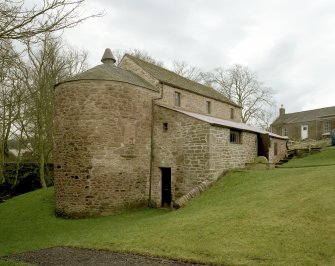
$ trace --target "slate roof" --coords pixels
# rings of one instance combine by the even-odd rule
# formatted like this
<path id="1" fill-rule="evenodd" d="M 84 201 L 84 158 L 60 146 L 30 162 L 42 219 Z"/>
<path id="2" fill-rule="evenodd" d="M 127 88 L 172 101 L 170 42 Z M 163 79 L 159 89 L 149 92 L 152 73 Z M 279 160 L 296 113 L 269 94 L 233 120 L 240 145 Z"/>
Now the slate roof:
<path id="1" fill-rule="evenodd" d="M 115 81 L 127 83 L 146 88 L 155 91 L 159 92 L 159 89 L 149 83 L 137 75 L 132 72 L 115 66 L 110 64 L 101 64 L 79 74 L 64 81 L 58 84 L 72 81 L 87 80 L 96 80 Z"/>
<path id="2" fill-rule="evenodd" d="M 271 124 L 273 125 L 283 124 L 296 123 L 305 122 L 319 120 L 317 119 L 328 117 L 335 116 L 335 106 L 331 106 L 333 107 L 328 107 L 324 108 L 311 110 L 292 113 L 288 113 L 280 116 Z"/>
<path id="3" fill-rule="evenodd" d="M 195 93 L 223 102 L 228 103 L 234 106 L 241 107 L 230 100 L 219 92 L 212 88 L 188 79 L 166 69 L 133 56 L 128 54 L 124 55 L 129 58 L 133 61 L 145 71 L 147 72 L 162 83 L 174 87 L 186 90 Z"/>
<path id="4" fill-rule="evenodd" d="M 251 126 L 244 123 L 241 123 L 223 119 L 210 116 L 202 114 L 186 111 L 161 104 L 156 103 L 156 105 L 178 112 L 202 121 L 210 124 L 213 125 L 236 129 L 240 130 L 245 131 L 262 134 L 270 134 L 268 135 L 275 138 L 284 139 L 288 139 L 288 137 L 286 136 L 282 136 L 266 131 L 262 129 Z"/>

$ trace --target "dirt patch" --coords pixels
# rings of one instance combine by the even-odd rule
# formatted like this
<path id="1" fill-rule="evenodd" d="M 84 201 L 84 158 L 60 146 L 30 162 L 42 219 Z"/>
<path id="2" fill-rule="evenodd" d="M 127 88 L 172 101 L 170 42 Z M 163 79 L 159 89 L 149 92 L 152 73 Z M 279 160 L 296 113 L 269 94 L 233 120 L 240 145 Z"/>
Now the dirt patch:
<path id="1" fill-rule="evenodd" d="M 51 265 L 55 266 L 56 265 L 178 265 L 182 266 L 199 265 L 204 265 L 171 260 L 160 258 L 143 256 L 130 254 L 88 249 L 67 247 L 54 247 L 52 248 L 44 249 L 36 251 L 16 254 L 9 256 L 3 257 L 3 259 L 7 259 L 30 263 L 36 265 L 43 265 L 47 266 Z"/>

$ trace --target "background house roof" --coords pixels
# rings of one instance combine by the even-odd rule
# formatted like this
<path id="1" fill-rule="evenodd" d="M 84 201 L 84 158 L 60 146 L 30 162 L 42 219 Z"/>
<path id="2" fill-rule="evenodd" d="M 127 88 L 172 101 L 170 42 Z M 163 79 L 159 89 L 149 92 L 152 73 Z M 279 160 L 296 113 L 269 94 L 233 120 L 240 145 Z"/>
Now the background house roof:
<path id="1" fill-rule="evenodd" d="M 269 134 L 270 137 L 272 137 L 280 139 L 288 139 L 288 137 L 284 136 L 282 136 L 269 132 L 262 129 L 251 126 L 244 123 L 240 123 L 232 121 L 214 117 L 202 114 L 186 111 L 179 109 L 173 108 L 160 103 L 156 103 L 156 105 L 178 112 L 202 121 L 208 123 L 212 125 L 220 126 L 229 128 L 238 129 L 238 130 L 252 132 L 262 134 Z"/>
<path id="2" fill-rule="evenodd" d="M 58 84 L 72 81 L 87 80 L 96 80 L 115 81 L 127 83 L 146 88 L 155 91 L 159 91 L 159 89 L 149 83 L 137 75 L 132 72 L 115 66 L 110 64 L 101 64 L 79 74 L 64 81 Z"/>
<path id="3" fill-rule="evenodd" d="M 145 61 L 131 55 L 127 54 L 125 56 L 129 58 L 144 70 L 150 74 L 162 83 L 168 85 L 195 93 L 223 102 L 228 103 L 237 107 L 241 107 L 211 87 L 204 85 L 188 79 L 166 69 L 151 63 Z"/>
<path id="4" fill-rule="evenodd" d="M 327 117 L 335 116 L 335 106 L 331 106 L 333 107 L 328 107 L 324 108 L 305 111 L 292 113 L 285 114 L 278 117 L 272 124 L 272 125 L 283 124 L 293 123 L 304 122 L 312 121 Z"/>

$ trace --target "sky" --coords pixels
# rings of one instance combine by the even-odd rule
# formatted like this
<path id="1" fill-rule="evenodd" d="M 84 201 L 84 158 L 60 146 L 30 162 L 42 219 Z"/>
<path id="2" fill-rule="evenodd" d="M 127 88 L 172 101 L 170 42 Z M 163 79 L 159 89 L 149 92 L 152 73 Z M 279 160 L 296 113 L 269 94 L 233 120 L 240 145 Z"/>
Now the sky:
<path id="1" fill-rule="evenodd" d="M 72 29 L 67 29 L 64 33 L 64 39 L 74 48 L 87 51 L 89 55 L 89 63 L 92 67 L 99 64 L 105 48 L 116 50 L 125 50 L 135 48 L 146 52 L 169 68 L 174 60 L 184 61 L 205 71 L 210 71 L 217 67 L 226 68 L 235 64 L 241 64 L 256 72 L 259 80 L 275 91 L 276 110 L 282 103 L 288 113 L 331 106 L 335 106 L 335 0 L 139 0 L 87 0 L 82 8 L 83 13 L 106 11 L 105 17 L 91 19 Z"/>

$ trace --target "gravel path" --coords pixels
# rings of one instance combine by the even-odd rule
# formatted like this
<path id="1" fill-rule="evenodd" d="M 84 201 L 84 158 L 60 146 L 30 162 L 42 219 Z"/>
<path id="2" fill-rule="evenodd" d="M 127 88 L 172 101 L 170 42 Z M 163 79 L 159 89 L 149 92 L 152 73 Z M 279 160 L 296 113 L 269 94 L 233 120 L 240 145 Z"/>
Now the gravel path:
<path id="1" fill-rule="evenodd" d="M 136 255 L 106 251 L 68 247 L 55 247 L 31 252 L 9 255 L 11 256 L 1 257 L 4 259 L 8 258 L 8 259 L 30 263 L 36 265 L 54 266 L 57 265 L 176 265 L 181 266 L 200 265 L 202 264 L 195 264 L 159 258 Z"/>

